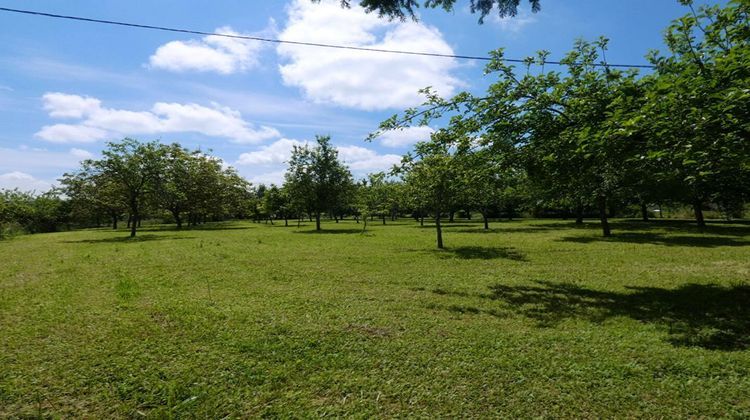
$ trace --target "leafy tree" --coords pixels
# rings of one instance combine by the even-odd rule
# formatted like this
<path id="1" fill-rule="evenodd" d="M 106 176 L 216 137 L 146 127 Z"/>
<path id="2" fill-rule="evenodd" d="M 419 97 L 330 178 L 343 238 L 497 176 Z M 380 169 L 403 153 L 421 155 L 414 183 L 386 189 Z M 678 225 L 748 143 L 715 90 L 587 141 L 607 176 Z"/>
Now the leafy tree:
<path id="1" fill-rule="evenodd" d="M 116 230 L 120 219 L 127 210 L 127 204 L 125 200 L 125 193 L 121 185 L 118 181 L 107 174 L 101 173 L 94 170 L 92 160 L 87 160 L 82 163 L 82 169 L 73 173 L 66 173 L 60 180 L 62 194 L 68 197 L 73 217 L 79 220 L 92 218 L 99 221 L 99 215 L 104 214 L 110 221 L 112 228 Z"/>
<path id="2" fill-rule="evenodd" d="M 688 194 L 685 201 L 692 204 L 698 226 L 705 226 L 703 208 L 710 200 L 725 207 L 734 207 L 747 200 L 750 187 L 750 70 L 750 4 L 746 1 L 731 1 L 727 7 L 705 6 L 695 10 L 691 1 L 682 0 L 691 8 L 691 13 L 677 20 L 668 28 L 665 39 L 671 55 L 665 58 L 654 51 L 650 57 L 657 68 L 648 85 L 648 100 L 642 113 L 633 117 L 633 124 L 639 124 L 647 131 L 649 140 L 647 157 L 659 163 L 663 178 L 677 173 Z"/>
<path id="3" fill-rule="evenodd" d="M 352 183 L 352 177 L 347 167 L 338 160 L 338 152 L 330 143 L 330 136 L 316 136 L 317 145 L 313 147 L 306 146 L 294 146 L 285 178 L 289 191 L 298 196 L 308 213 L 315 216 L 316 222 L 316 230 L 321 230 L 320 222 L 321 214 L 325 212 L 332 212 L 342 200 L 342 194 L 346 193 Z"/>
<path id="4" fill-rule="evenodd" d="M 102 153 L 102 159 L 90 161 L 90 169 L 94 177 L 103 177 L 116 183 L 118 191 L 122 194 L 122 198 L 128 209 L 132 222 L 130 228 L 130 237 L 136 237 L 137 222 L 140 218 L 147 201 L 155 190 L 157 180 L 162 169 L 164 149 L 158 142 L 141 143 L 133 139 L 127 138 L 119 142 L 110 142 Z"/>
<path id="5" fill-rule="evenodd" d="M 15 233 L 21 232 L 32 233 L 53 232 L 59 230 L 68 220 L 69 209 L 66 203 L 54 189 L 39 195 L 14 189 L 15 190 L 0 190 L 0 239 Z"/>
<path id="6" fill-rule="evenodd" d="M 375 12 L 381 17 L 403 20 L 409 17 L 416 20 L 416 9 L 420 7 L 420 2 L 416 0 L 362 0 L 358 3 L 368 12 Z M 480 13 L 479 23 L 483 23 L 483 19 L 496 8 L 499 17 L 515 16 L 522 0 L 470 0 L 469 6 L 472 13 Z M 426 8 L 441 8 L 447 11 L 452 11 L 457 0 L 425 0 L 421 5 Z M 535 13 L 540 10 L 540 0 L 529 0 L 532 9 Z M 350 7 L 352 0 L 341 0 L 342 7 Z M 312 0 L 318 2 L 321 0 Z"/>
<path id="7" fill-rule="evenodd" d="M 272 184 L 271 187 L 266 190 L 264 197 L 264 202 L 263 206 L 272 224 L 274 219 L 283 218 L 286 226 L 288 226 L 288 220 L 291 213 L 291 201 L 287 189 L 278 187 Z"/>
<path id="8" fill-rule="evenodd" d="M 466 143 L 456 143 L 455 138 L 448 130 L 442 129 L 432 133 L 430 141 L 416 143 L 413 154 L 405 156 L 401 166 L 396 172 L 401 174 L 410 191 L 414 194 L 420 205 L 434 212 L 436 232 L 436 243 L 438 248 L 444 248 L 442 233 L 441 217 L 444 212 L 451 208 L 457 194 L 456 189 L 458 185 L 455 181 L 459 176 L 462 164 L 461 159 L 467 147 Z"/>

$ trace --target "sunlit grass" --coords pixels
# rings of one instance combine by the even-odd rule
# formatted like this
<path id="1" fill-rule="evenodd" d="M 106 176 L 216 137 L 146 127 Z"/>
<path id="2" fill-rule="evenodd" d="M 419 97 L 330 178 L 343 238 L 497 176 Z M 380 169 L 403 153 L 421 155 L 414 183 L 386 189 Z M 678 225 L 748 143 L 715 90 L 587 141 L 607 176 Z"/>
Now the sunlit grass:
<path id="1" fill-rule="evenodd" d="M 383 227 L 372 223 L 364 235 L 353 221 L 325 224 L 323 233 L 314 233 L 309 223 L 301 227 L 237 222 L 181 231 L 163 227 L 145 230 L 133 241 L 122 231 L 94 230 L 20 237 L 0 243 L 0 416 L 121 417 L 188 415 L 199 417 L 322 415 L 459 417 L 464 416 L 713 417 L 750 415 L 750 224 L 717 224 L 702 232 L 685 223 L 614 223 L 614 238 L 601 239 L 596 223 L 577 229 L 572 223 L 546 220 L 494 223 L 490 232 L 483 232 L 479 223 L 462 221 L 446 227 L 444 252 L 434 249 L 434 229 L 404 220 Z"/>

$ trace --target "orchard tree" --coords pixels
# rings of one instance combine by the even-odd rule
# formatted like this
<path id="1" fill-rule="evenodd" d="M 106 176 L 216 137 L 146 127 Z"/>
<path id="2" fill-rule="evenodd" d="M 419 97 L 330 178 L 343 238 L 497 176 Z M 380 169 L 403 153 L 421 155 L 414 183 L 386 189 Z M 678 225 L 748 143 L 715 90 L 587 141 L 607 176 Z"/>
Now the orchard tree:
<path id="1" fill-rule="evenodd" d="M 127 210 L 127 204 L 125 200 L 125 193 L 122 184 L 108 174 L 99 172 L 94 169 L 92 160 L 84 160 L 81 169 L 77 172 L 64 174 L 60 181 L 62 193 L 68 198 L 73 216 L 78 219 L 93 218 L 98 221 L 101 214 L 107 215 L 112 229 L 117 230 L 119 220 Z"/>
<path id="2" fill-rule="evenodd" d="M 137 225 L 147 201 L 155 190 L 157 181 L 162 169 L 164 147 L 157 142 L 142 143 L 133 139 L 127 138 L 119 142 L 109 142 L 106 148 L 102 153 L 102 159 L 90 161 L 90 167 L 95 177 L 100 176 L 111 180 L 116 184 L 131 217 L 130 236 L 135 238 Z"/>
<path id="3" fill-rule="evenodd" d="M 453 134 L 445 129 L 441 129 L 431 134 L 431 140 L 426 142 L 420 142 L 415 145 L 413 154 L 407 154 L 404 158 L 401 166 L 395 172 L 401 174 L 408 189 L 415 193 L 420 204 L 434 213 L 436 233 L 436 244 L 439 249 L 444 248 L 442 233 L 441 216 L 452 207 L 456 197 L 458 184 L 455 180 L 459 177 L 462 164 L 461 160 L 469 145 L 464 142 L 457 143 Z"/>
<path id="4" fill-rule="evenodd" d="M 677 20 L 668 28 L 665 39 L 671 55 L 666 57 L 652 52 L 650 59 L 658 67 L 649 84 L 648 99 L 643 114 L 634 116 L 634 123 L 642 124 L 648 132 L 649 144 L 648 157 L 659 162 L 662 168 L 678 174 L 688 193 L 684 200 L 692 205 L 698 225 L 705 226 L 703 207 L 710 201 L 726 207 L 737 207 L 747 200 L 750 189 L 750 76 L 750 3 L 741 0 L 731 1 L 727 7 L 704 6 L 695 11 L 691 1 L 681 0 L 691 8 L 691 13 Z"/>
<path id="5" fill-rule="evenodd" d="M 416 0 L 361 0 L 358 4 L 368 12 L 375 12 L 381 17 L 385 17 L 403 20 L 409 17 L 416 20 L 416 9 L 420 7 L 420 2 Z M 516 16 L 521 0 L 470 0 L 468 5 L 471 12 L 480 14 L 479 22 L 483 23 L 484 18 L 490 14 L 495 9 L 499 17 Z M 425 0 L 421 5 L 426 8 L 441 8 L 449 12 L 453 11 L 455 6 L 456 0 Z M 540 11 L 540 0 L 527 0 L 533 12 Z M 351 0 L 340 0 L 342 7 L 350 7 L 352 2 Z M 320 2 L 320 0 L 312 0 L 315 2 Z"/>
<path id="6" fill-rule="evenodd" d="M 338 151 L 331 145 L 329 136 L 316 136 L 317 145 L 313 148 L 307 145 L 301 146 L 294 146 L 289 162 L 289 166 L 285 175 L 285 180 L 291 193 L 299 197 L 308 213 L 315 216 L 317 232 L 321 230 L 320 220 L 321 214 L 326 212 L 333 213 L 336 207 L 342 200 L 342 195 L 348 191 L 353 181 L 348 168 L 338 160 Z"/>

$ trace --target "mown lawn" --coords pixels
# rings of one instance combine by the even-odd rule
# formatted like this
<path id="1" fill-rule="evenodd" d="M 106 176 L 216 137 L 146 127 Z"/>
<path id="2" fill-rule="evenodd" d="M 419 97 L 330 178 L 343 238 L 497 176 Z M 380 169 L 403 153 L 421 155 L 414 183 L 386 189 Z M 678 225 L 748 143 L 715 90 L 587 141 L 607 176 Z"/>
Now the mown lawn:
<path id="1" fill-rule="evenodd" d="M 434 250 L 434 230 L 404 220 L 387 226 L 374 225 L 364 236 L 353 221 L 324 224 L 324 233 L 314 233 L 309 223 L 300 228 L 238 222 L 179 232 L 167 227 L 144 230 L 136 240 L 128 240 L 124 231 L 93 230 L 19 237 L 0 244 L 0 416 L 108 417 L 387 416 L 450 417 L 540 416 L 549 417 L 750 417 L 750 224 L 715 224 L 703 233 L 682 222 L 615 222 L 613 239 L 603 240 L 595 223 L 577 229 L 571 222 L 546 220 L 495 223 L 486 234 L 478 223 L 460 221 L 445 229 L 446 251 Z"/>

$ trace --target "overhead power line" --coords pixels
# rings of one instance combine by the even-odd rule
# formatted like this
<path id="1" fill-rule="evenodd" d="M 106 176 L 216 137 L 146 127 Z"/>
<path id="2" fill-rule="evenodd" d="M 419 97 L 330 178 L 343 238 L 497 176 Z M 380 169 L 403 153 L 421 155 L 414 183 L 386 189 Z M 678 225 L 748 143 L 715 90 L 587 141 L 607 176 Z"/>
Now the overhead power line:
<path id="1" fill-rule="evenodd" d="M 338 49 L 384 53 L 407 55 L 436 57 L 488 61 L 493 59 L 486 56 L 457 55 L 414 51 L 397 50 L 351 46 L 276 39 L 245 35 L 227 34 L 194 30 L 116 21 L 68 15 L 64 15 L 28 10 L 0 7 L 0 11 L 52 18 L 137 28 L 179 33 L 183 33 L 207 36 L 214 36 L 271 43 Z M 596 63 L 592 66 L 605 67 L 634 68 L 645 68 L 652 69 L 656 66 L 643 64 L 622 64 Z M 525 63 L 527 60 L 503 58 L 504 61 L 516 63 Z M 559 61 L 545 61 L 545 64 L 558 65 L 565 65 Z"/>

